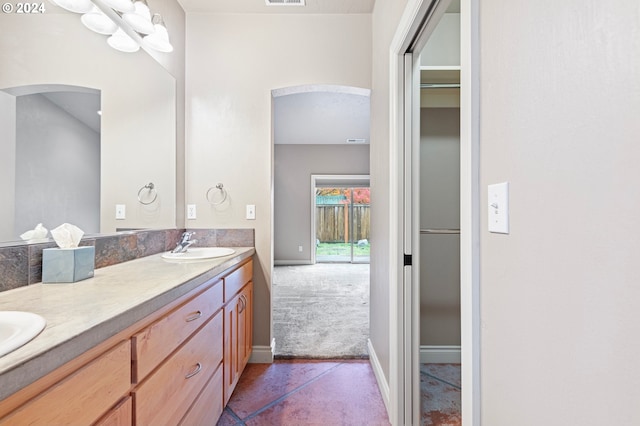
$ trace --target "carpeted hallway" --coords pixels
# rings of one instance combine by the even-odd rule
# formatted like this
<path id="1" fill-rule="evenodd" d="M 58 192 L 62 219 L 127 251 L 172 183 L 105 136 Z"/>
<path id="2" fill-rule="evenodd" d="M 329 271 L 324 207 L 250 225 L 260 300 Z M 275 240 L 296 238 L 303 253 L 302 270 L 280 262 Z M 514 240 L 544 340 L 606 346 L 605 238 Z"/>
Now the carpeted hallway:
<path id="1" fill-rule="evenodd" d="M 276 340 L 276 357 L 285 358 L 367 358 L 367 340 L 369 336 L 369 264 L 340 264 L 320 263 L 313 265 L 287 266 L 275 266 L 273 276 L 273 316 L 274 336 Z"/>

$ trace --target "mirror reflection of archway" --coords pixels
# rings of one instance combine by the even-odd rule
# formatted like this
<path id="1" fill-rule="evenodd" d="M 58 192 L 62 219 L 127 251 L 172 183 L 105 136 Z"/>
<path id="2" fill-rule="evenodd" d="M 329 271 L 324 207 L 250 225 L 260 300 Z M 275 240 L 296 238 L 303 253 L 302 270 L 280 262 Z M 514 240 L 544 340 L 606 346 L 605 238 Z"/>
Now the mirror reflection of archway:
<path id="1" fill-rule="evenodd" d="M 1 191 L 4 200 L 13 201 L 4 203 L 0 211 L 0 241 L 18 240 L 20 235 L 41 223 L 46 229 L 51 229 L 65 222 L 73 223 L 88 233 L 97 233 L 100 229 L 100 91 L 88 87 L 57 85 L 31 85 L 0 90 L 0 107 L 2 111 L 2 143 Z"/>

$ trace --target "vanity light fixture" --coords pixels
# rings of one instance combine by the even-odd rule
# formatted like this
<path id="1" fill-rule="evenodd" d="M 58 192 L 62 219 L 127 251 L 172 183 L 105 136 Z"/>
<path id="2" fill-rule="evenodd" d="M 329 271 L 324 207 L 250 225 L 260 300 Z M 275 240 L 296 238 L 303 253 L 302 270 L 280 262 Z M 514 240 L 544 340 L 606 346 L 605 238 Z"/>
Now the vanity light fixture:
<path id="1" fill-rule="evenodd" d="M 104 4 L 113 9 L 119 12 L 125 13 L 126 12 L 134 12 L 135 8 L 131 0 L 102 0 Z"/>
<path id="2" fill-rule="evenodd" d="M 168 53 L 173 51 L 173 47 L 170 42 L 168 32 L 161 16 L 156 13 L 152 15 L 146 0 L 49 0 L 53 3 L 69 11 L 82 14 L 81 21 L 87 28 L 97 33 L 110 36 L 106 42 L 116 50 L 129 53 L 138 51 L 141 46 L 160 52 Z"/>
<path id="3" fill-rule="evenodd" d="M 136 0 L 133 5 L 135 10 L 132 12 L 127 12 L 122 15 L 123 20 L 129 24 L 136 32 L 143 34 L 150 34 L 154 32 L 154 26 L 151 21 L 151 14 L 146 0 Z"/>
<path id="4" fill-rule="evenodd" d="M 145 47 L 148 47 L 158 51 L 168 53 L 173 51 L 173 47 L 170 43 L 168 33 L 161 15 L 156 13 L 152 16 L 152 21 L 154 28 L 154 32 L 144 37 L 142 42 Z"/>
<path id="5" fill-rule="evenodd" d="M 82 15 L 81 18 L 82 23 L 89 29 L 99 34 L 107 35 L 111 35 L 115 33 L 118 28 L 117 24 L 114 22 L 107 16 L 98 8 L 94 5 L 91 11 Z"/>
<path id="6" fill-rule="evenodd" d="M 141 46 L 127 34 L 126 34 L 122 28 L 118 28 L 114 34 L 107 39 L 107 43 L 113 48 L 117 50 L 122 52 L 129 53 L 137 52 Z"/>

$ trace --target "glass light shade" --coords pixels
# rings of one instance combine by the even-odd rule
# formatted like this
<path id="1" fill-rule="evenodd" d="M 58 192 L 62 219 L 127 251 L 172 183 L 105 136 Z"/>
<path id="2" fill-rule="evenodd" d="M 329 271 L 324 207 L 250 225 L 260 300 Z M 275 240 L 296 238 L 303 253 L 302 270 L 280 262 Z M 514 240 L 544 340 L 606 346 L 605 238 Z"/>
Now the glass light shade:
<path id="1" fill-rule="evenodd" d="M 143 45 L 157 51 L 168 53 L 173 51 L 173 47 L 170 42 L 168 32 L 160 14 L 153 14 L 152 21 L 155 30 L 152 34 L 148 35 L 143 38 Z"/>
<path id="2" fill-rule="evenodd" d="M 128 23 L 136 32 L 143 34 L 150 34 L 154 31 L 154 27 L 151 21 L 151 16 L 149 8 L 145 0 L 138 0 L 134 2 L 135 11 L 133 12 L 124 13 L 123 16 L 124 21 Z"/>
<path id="3" fill-rule="evenodd" d="M 71 12 L 78 13 L 86 13 L 91 11 L 94 5 L 90 0 L 50 0 L 55 4 Z"/>
<path id="4" fill-rule="evenodd" d="M 137 42 L 128 35 L 119 27 L 116 32 L 107 39 L 107 43 L 113 48 L 120 51 L 128 53 L 132 53 L 138 51 L 140 47 Z"/>
<path id="5" fill-rule="evenodd" d="M 81 20 L 84 25 L 89 29 L 97 33 L 106 35 L 110 35 L 116 32 L 118 28 L 117 24 L 115 23 L 108 17 L 99 9 L 95 5 L 91 12 L 82 15 Z"/>
<path id="6" fill-rule="evenodd" d="M 133 4 L 131 0 L 102 0 L 104 4 L 115 10 L 122 12 L 133 12 L 135 9 Z"/>

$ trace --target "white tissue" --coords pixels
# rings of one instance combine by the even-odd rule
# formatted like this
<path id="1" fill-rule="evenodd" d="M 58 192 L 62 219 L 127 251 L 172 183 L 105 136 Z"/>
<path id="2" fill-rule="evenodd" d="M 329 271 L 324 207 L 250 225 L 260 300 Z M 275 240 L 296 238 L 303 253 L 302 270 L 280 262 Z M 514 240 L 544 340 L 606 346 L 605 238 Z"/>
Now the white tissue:
<path id="1" fill-rule="evenodd" d="M 74 225 L 65 223 L 56 228 L 51 230 L 51 234 L 57 244 L 61 248 L 76 248 L 79 244 L 82 237 L 84 233 L 81 229 Z"/>
<path id="2" fill-rule="evenodd" d="M 20 238 L 26 241 L 27 240 L 43 239 L 46 238 L 48 231 L 42 224 L 43 223 L 38 223 L 36 227 L 32 230 L 27 231 L 24 233 L 20 235 Z"/>

